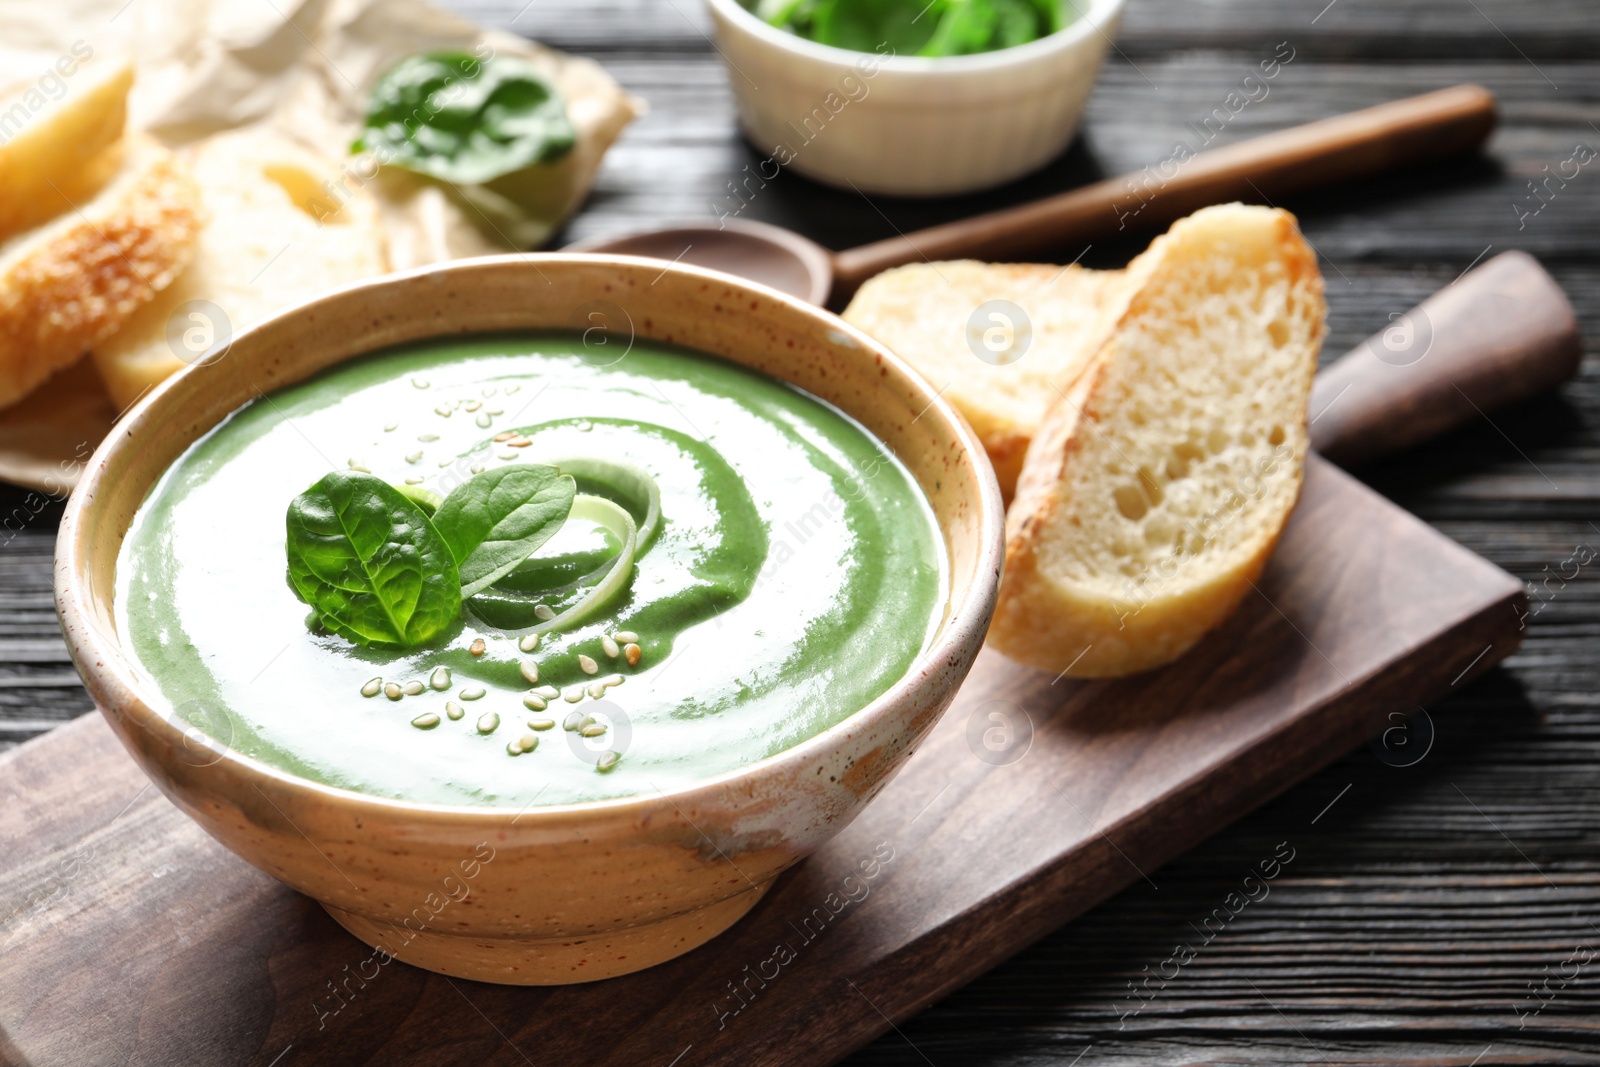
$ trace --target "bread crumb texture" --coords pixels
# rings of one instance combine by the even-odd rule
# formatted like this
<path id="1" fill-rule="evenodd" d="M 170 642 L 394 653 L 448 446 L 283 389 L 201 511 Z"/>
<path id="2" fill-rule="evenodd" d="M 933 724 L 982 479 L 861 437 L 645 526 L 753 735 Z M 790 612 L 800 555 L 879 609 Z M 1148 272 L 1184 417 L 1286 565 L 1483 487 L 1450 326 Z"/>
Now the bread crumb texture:
<path id="1" fill-rule="evenodd" d="M 140 137 L 127 147 L 123 169 L 90 201 L 77 203 L 62 199 L 59 217 L 0 246 L 0 407 L 13 405 L 54 373 L 81 358 L 93 344 L 112 334 L 136 311 L 165 289 L 189 261 L 203 219 L 198 189 L 188 170 L 170 151 L 148 139 Z"/>
<path id="2" fill-rule="evenodd" d="M 1046 413 L 1028 451 L 1007 523 L 1006 568 L 990 641 L 1008 655 L 1042 669 L 1079 676 L 1120 675 L 1159 666 L 1179 657 L 1232 612 L 1262 569 L 1297 499 L 1307 448 L 1307 403 L 1324 330 L 1325 302 L 1314 253 L 1286 211 L 1233 204 L 1209 208 L 1179 222 L 1129 266 L 1127 306 L 1081 377 Z"/>

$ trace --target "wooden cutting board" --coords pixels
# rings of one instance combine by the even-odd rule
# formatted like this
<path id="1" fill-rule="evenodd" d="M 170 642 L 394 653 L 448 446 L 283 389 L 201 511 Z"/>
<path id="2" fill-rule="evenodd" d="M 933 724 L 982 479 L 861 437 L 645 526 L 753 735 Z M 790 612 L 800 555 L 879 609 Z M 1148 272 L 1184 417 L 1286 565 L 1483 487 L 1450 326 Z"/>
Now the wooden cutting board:
<path id="1" fill-rule="evenodd" d="M 148 785 L 98 715 L 77 721 L 0 758 L 0 834 L 10 853 L 0 871 L 0 1060 L 18 1064 L 257 1064 L 334 1063 L 429 1064 L 531 1063 L 794 1065 L 828 1063 L 1134 881 L 1161 878 L 1161 864 L 1396 721 L 1385 718 L 1457 688 L 1517 647 L 1522 585 L 1321 461 L 1313 461 L 1300 506 L 1266 573 L 1237 616 L 1179 663 L 1155 674 L 1107 683 L 1056 682 L 987 651 L 932 736 L 870 808 L 834 841 L 787 876 L 730 932 L 677 961 L 625 978 L 556 990 L 496 987 L 443 978 L 393 962 L 381 967 L 313 903 L 233 857 Z"/>
<path id="2" fill-rule="evenodd" d="M 85 717 L 0 758 L 0 1062 L 15 1064 L 406 1064 L 805 1065 L 831 1062 L 1137 879 L 1160 884 L 1162 864 L 1368 738 L 1387 731 L 1390 758 L 1410 760 L 1400 716 L 1465 684 L 1516 648 L 1526 605 L 1520 583 L 1313 456 L 1300 504 L 1267 570 L 1236 616 L 1183 659 L 1159 672 L 1111 682 L 1079 683 L 1029 671 L 987 650 L 934 733 L 860 819 L 780 882 L 734 929 L 684 957 L 642 973 L 589 985 L 547 989 L 486 986 L 377 961 L 312 903 L 226 852 L 151 788 L 98 716 Z M 1505 377 L 1533 334 L 1500 327 L 1496 302 L 1462 281 L 1459 316 L 1432 300 L 1434 361 L 1400 365 L 1354 352 L 1391 381 L 1369 396 L 1413 410 L 1428 390 L 1458 393 L 1476 409 L 1518 391 Z M 1549 282 L 1529 260 L 1498 269 L 1493 286 L 1553 329 L 1561 360 L 1542 360 L 1545 378 L 1575 362 L 1570 310 L 1533 299 Z M 1347 370 L 1312 405 L 1325 414 L 1358 379 Z M 1443 353 L 1465 354 L 1475 375 L 1439 372 Z"/>

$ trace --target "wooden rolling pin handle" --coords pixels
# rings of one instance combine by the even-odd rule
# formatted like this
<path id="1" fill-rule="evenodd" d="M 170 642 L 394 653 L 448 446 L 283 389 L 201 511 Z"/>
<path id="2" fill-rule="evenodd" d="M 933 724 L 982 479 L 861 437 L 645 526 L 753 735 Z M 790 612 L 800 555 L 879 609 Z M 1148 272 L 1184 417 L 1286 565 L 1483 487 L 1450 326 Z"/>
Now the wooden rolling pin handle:
<path id="1" fill-rule="evenodd" d="M 1130 229 L 1164 225 L 1207 205 L 1235 200 L 1256 202 L 1305 189 L 1371 176 L 1388 170 L 1468 152 L 1481 145 L 1495 125 L 1495 99 L 1480 86 L 1462 85 L 1287 129 L 1181 159 L 1178 155 L 1135 174 L 1104 180 L 1060 195 L 836 253 L 833 258 L 835 300 L 843 300 L 865 280 L 886 269 L 913 261 L 973 257 L 991 260 L 1023 258 Z"/>
<path id="2" fill-rule="evenodd" d="M 1310 406 L 1312 446 L 1331 460 L 1348 465 L 1417 444 L 1499 407 L 1534 396 L 1574 376 L 1581 358 L 1581 341 L 1573 309 L 1557 283 L 1532 256 L 1516 251 L 1501 254 L 1447 286 L 1323 370 L 1316 379 Z"/>

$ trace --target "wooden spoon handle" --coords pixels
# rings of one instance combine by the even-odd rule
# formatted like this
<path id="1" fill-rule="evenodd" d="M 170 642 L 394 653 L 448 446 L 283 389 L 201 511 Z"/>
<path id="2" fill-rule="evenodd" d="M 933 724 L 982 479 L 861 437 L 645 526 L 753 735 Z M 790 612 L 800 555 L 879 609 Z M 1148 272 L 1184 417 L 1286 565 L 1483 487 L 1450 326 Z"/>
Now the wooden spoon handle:
<path id="1" fill-rule="evenodd" d="M 1413 445 L 1496 408 L 1537 394 L 1573 376 L 1581 360 L 1581 341 L 1573 309 L 1559 286 L 1533 257 L 1517 250 L 1501 254 L 1447 286 L 1323 370 L 1315 380 L 1310 407 L 1312 445 L 1326 457 L 1348 465 Z"/>
<path id="2" fill-rule="evenodd" d="M 834 301 L 848 297 L 866 279 L 886 269 L 913 261 L 971 257 L 992 260 L 1020 258 L 1135 227 L 1160 226 L 1210 204 L 1235 200 L 1257 202 L 1299 190 L 1345 181 L 1474 149 L 1484 141 L 1495 124 L 1495 99 L 1489 91 L 1476 85 L 1461 85 L 1284 130 L 1178 160 L 1177 156 L 1135 174 L 1104 180 L 1060 195 L 839 252 L 834 255 Z"/>

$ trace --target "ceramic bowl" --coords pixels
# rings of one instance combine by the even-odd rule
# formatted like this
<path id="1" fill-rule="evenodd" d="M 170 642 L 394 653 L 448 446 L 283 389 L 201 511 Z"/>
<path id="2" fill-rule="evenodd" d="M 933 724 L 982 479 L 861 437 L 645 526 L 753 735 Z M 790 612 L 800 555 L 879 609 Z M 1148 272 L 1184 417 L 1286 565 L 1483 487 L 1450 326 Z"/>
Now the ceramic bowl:
<path id="1" fill-rule="evenodd" d="M 859 52 L 818 44 L 767 24 L 735 0 L 706 0 L 745 132 L 765 158 L 724 197 L 735 208 L 782 165 L 824 182 L 869 193 L 917 196 L 949 195 L 987 188 L 1027 174 L 1059 155 L 1070 142 L 1120 21 L 1124 0 L 1062 0 L 1079 17 L 1060 31 L 1021 46 L 973 55 L 931 58 Z"/>
<path id="2" fill-rule="evenodd" d="M 825 311 L 756 284 L 698 268 L 622 256 L 543 255 L 483 258 L 377 279 L 312 300 L 239 333 L 228 350 L 176 375 L 132 412 L 96 452 L 62 519 L 56 563 L 56 596 L 66 641 L 91 696 L 136 761 L 174 803 L 245 860 L 319 901 L 349 932 L 391 956 L 446 974 L 505 984 L 563 984 L 636 971 L 694 948 L 742 917 L 778 876 L 847 825 L 887 782 L 948 705 L 982 644 L 993 606 L 1001 562 L 1003 512 L 993 475 L 969 426 L 892 353 Z M 950 594 L 936 636 L 903 678 L 867 707 L 798 746 L 738 770 L 665 794 L 520 810 L 407 803 L 320 785 L 246 757 L 184 723 L 134 668 L 113 622 L 114 571 L 122 540 L 146 492 L 185 448 L 246 401 L 361 354 L 399 343 L 471 332 L 590 327 L 597 300 L 624 312 L 639 336 L 701 349 L 794 383 L 854 416 L 899 454 L 932 503 L 950 558 Z"/>

